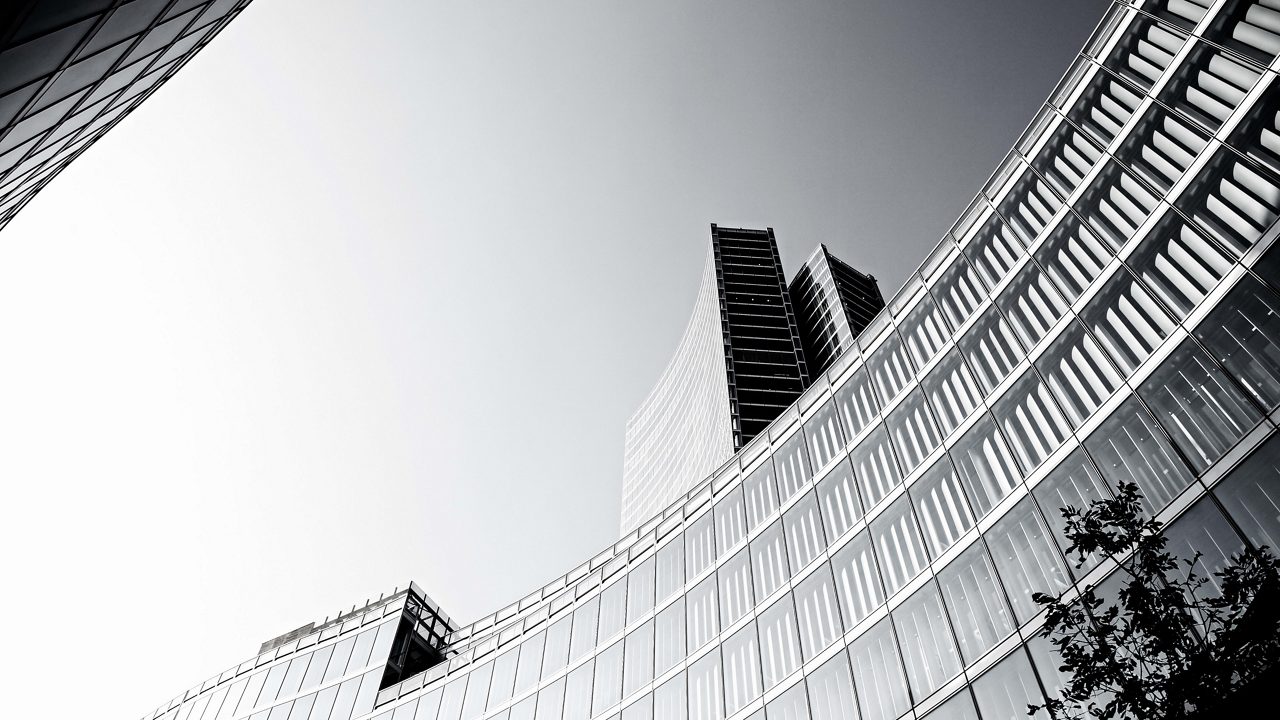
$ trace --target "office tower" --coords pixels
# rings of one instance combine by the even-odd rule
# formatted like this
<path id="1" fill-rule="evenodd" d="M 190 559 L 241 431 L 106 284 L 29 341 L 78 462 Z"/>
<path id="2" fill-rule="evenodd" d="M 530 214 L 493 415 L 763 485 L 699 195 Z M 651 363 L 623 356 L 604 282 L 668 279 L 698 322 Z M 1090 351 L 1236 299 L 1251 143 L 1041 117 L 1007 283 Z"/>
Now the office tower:
<path id="1" fill-rule="evenodd" d="M 772 228 L 757 230 L 718 227 L 711 225 L 713 253 L 719 292 L 722 332 L 735 451 L 749 442 L 799 396 L 809 379 L 795 317 L 792 311 L 785 278 Z"/>
<path id="2" fill-rule="evenodd" d="M 365 720 L 531 718 L 832 718 L 868 720 L 1025 717 L 1026 706 L 1057 692 L 1063 682 L 1031 594 L 1097 585 L 1106 598 L 1120 581 L 1115 560 L 1095 558 L 1080 567 L 1068 560 L 1060 507 L 1106 496 L 1119 480 L 1138 483 L 1150 514 L 1165 523 L 1170 548 L 1207 576 L 1245 546 L 1280 547 L 1280 437 L 1275 430 L 1280 403 L 1280 145 L 1280 77 L 1272 71 L 1280 46 L 1259 3 L 1117 2 L 978 196 L 851 347 L 764 431 L 681 497 L 569 573 L 445 637 L 445 662 L 381 690 Z M 276 693 L 276 706 L 253 711 L 272 720 L 347 720 L 347 715 L 298 712 L 295 697 Z M 166 705 L 146 719 L 210 720 Z M 200 692 L 220 692 L 230 678 Z"/>
<path id="3" fill-rule="evenodd" d="M 58 173 L 172 76 L 248 4 L 248 0 L 132 0 L 17 0 L 0 9 L 0 229 Z"/>
<path id="4" fill-rule="evenodd" d="M 625 436 L 620 532 L 626 533 L 662 509 L 734 455 L 735 446 L 725 365 L 720 302 L 714 253 L 708 252 L 691 317 L 672 357 L 653 389 L 628 421 Z"/>
<path id="5" fill-rule="evenodd" d="M 856 338 L 885 304 L 875 278 L 859 271 L 832 255 L 824 244 L 820 244 L 809 259 L 794 276 L 789 287 L 789 294 L 799 328 L 809 372 L 814 376 L 821 374 L 846 350 L 852 347 Z"/>
<path id="6" fill-rule="evenodd" d="M 772 228 L 761 230 L 725 228 L 711 225 L 711 247 L 692 315 L 673 357 L 654 388 L 628 422 L 625 440 L 621 529 L 625 533 L 687 491 L 690 487 L 722 464 L 796 399 L 808 380 L 803 353 Z"/>

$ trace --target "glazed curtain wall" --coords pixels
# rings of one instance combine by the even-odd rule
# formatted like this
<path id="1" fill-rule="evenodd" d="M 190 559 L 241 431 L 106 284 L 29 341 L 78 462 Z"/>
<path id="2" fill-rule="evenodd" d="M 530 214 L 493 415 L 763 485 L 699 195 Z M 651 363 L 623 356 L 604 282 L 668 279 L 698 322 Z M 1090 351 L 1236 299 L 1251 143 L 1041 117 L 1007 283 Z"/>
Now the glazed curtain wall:
<path id="1" fill-rule="evenodd" d="M 207 43 L 248 4 L 248 0 L 95 0 L 68 3 L 64 0 L 37 0 L 14 28 L 0 27 L 0 229 L 58 172 L 147 97 Z"/>
<path id="2" fill-rule="evenodd" d="M 1211 572 L 1234 550 L 1280 540 L 1280 442 L 1273 433 L 1280 395 L 1280 250 L 1272 249 L 1280 197 L 1280 89 L 1273 66 L 1280 47 L 1280 3 L 1174 2 L 1114 5 L 1076 63 L 972 206 L 849 353 L 732 463 L 615 546 L 528 598 L 453 634 L 451 660 L 377 694 L 375 720 L 790 718 L 1018 718 L 1060 685 L 1031 594 L 1097 584 L 1106 595 L 1115 560 L 1095 557 L 1078 569 L 1065 558 L 1059 507 L 1101 497 L 1120 479 L 1138 482 L 1150 511 L 1169 523 L 1170 545 Z"/>
<path id="3" fill-rule="evenodd" d="M 770 431 L 771 439 L 739 454 L 740 476 L 718 481 L 713 498 L 620 574 L 485 657 L 454 659 L 458 675 L 429 680 L 424 689 L 389 688 L 377 719 L 569 718 L 895 718 L 908 711 L 939 718 L 1017 718 L 1060 684 L 1030 595 L 1100 582 L 1115 563 L 1094 558 L 1078 569 L 1066 560 L 1059 507 L 1101 497 L 1122 478 L 1138 481 L 1150 510 L 1168 520 L 1173 546 L 1211 572 L 1244 545 L 1276 544 L 1279 446 L 1268 418 L 1280 401 L 1280 298 L 1269 282 L 1280 276 L 1277 252 L 1260 257 L 1280 205 L 1280 105 L 1263 18 L 1280 16 L 1269 6 L 1218 3 L 1198 18 L 1191 3 L 1135 9 L 1116 6 L 1022 142 L 956 228 L 835 369 Z"/>

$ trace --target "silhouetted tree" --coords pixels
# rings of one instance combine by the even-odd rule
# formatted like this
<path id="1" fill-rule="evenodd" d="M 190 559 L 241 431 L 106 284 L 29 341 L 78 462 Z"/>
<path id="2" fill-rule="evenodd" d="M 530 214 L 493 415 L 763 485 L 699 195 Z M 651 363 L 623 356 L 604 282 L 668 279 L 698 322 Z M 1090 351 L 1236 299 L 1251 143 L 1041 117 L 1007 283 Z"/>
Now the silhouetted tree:
<path id="1" fill-rule="evenodd" d="M 1085 509 L 1063 508 L 1069 556 L 1075 555 L 1080 567 L 1091 557 L 1105 556 L 1115 559 L 1124 578 L 1116 604 L 1104 603 L 1091 586 L 1076 597 L 1036 594 L 1033 599 L 1047 610 L 1043 633 L 1055 647 L 1063 665 L 1059 668 L 1068 678 L 1059 696 L 1042 706 L 1029 706 L 1029 714 L 1044 708 L 1054 720 L 1082 718 L 1123 718 L 1171 720 L 1212 717 L 1226 697 L 1255 681 L 1280 661 L 1280 563 L 1266 548 L 1249 549 L 1232 557 L 1229 565 L 1216 574 L 1217 588 L 1195 570 L 1199 556 L 1180 560 L 1167 550 L 1161 524 L 1145 515 L 1137 485 L 1123 483 L 1114 498 L 1097 500 Z"/>

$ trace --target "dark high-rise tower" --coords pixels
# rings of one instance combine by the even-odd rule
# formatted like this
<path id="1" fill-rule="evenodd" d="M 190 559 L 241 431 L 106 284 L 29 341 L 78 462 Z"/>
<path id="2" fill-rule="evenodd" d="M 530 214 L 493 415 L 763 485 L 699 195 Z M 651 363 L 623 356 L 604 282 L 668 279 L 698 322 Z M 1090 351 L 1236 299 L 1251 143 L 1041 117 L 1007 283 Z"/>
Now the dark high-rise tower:
<path id="1" fill-rule="evenodd" d="M 4 226 L 59 172 L 137 107 L 200 51 L 248 4 L 249 0 L 14 0 L 0 4 L 0 227 Z"/>
<path id="2" fill-rule="evenodd" d="M 723 228 L 713 224 L 711 231 L 722 323 L 722 333 L 735 451 L 751 440 L 797 398 L 807 384 L 809 378 L 801 342 L 772 228 L 762 230 Z"/>
<path id="3" fill-rule="evenodd" d="M 791 281 L 789 295 L 798 324 L 810 376 L 815 377 L 829 368 L 835 358 L 851 347 L 855 339 L 885 305 L 874 276 L 860 272 L 831 254 L 825 245 L 820 245 Z"/>

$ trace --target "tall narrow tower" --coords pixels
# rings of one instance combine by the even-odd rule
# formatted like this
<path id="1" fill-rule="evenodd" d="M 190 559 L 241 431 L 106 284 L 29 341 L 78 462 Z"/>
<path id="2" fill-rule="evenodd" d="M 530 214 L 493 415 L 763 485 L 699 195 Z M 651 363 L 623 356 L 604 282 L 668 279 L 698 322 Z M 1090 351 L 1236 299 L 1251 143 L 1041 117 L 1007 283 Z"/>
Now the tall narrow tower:
<path id="1" fill-rule="evenodd" d="M 820 245 L 790 283 L 789 294 L 799 327 L 810 377 L 816 377 L 826 370 L 839 355 L 850 348 L 856 338 L 885 304 L 874 276 L 860 272 L 830 253 L 825 245 Z"/>
<path id="2" fill-rule="evenodd" d="M 762 230 L 718 227 L 714 223 L 711 227 L 712 249 L 716 271 L 734 448 L 739 449 L 752 439 L 796 399 L 808 383 L 808 375 L 801 341 L 772 227 Z"/>

